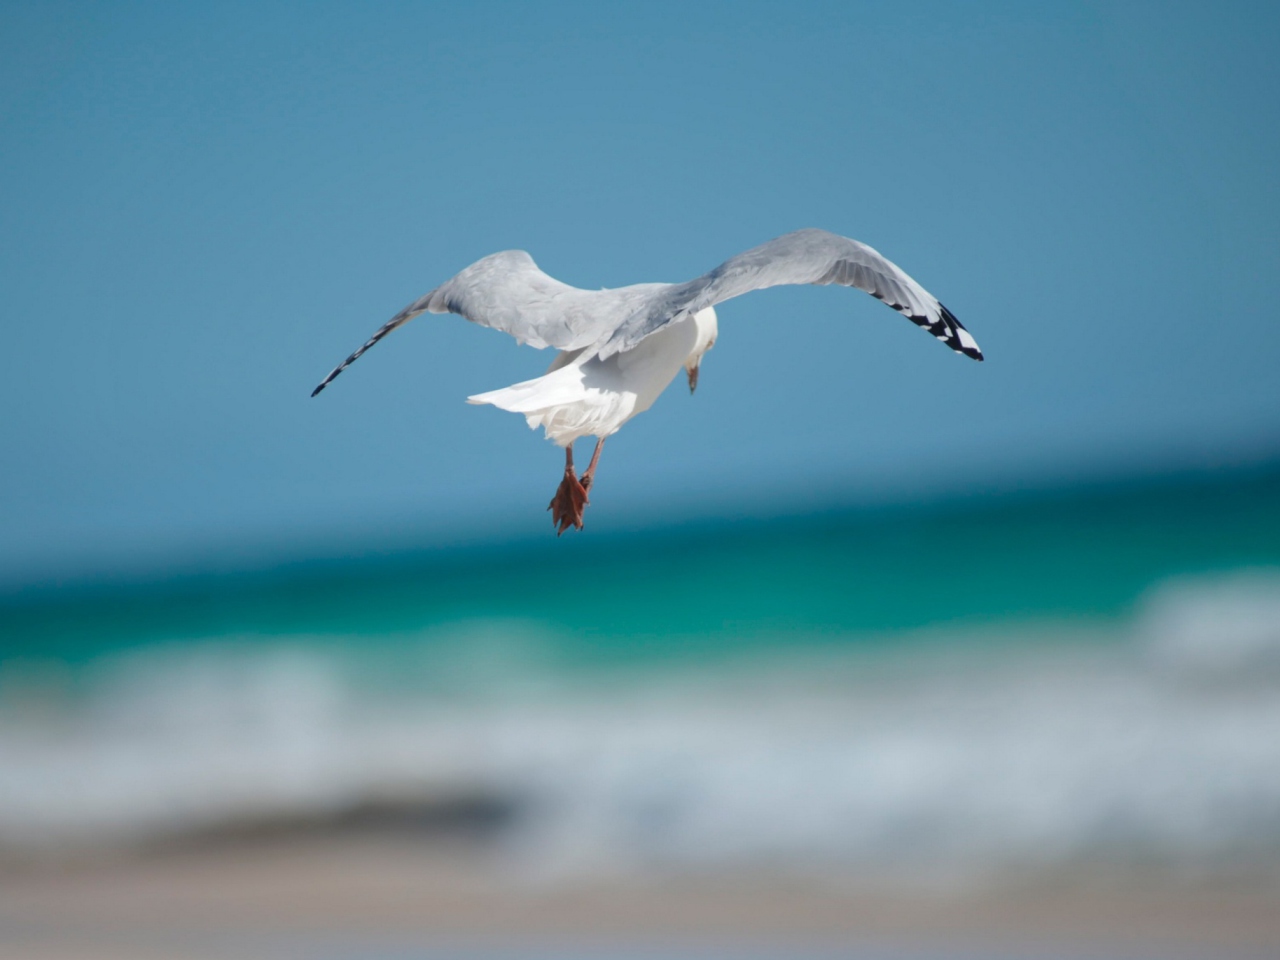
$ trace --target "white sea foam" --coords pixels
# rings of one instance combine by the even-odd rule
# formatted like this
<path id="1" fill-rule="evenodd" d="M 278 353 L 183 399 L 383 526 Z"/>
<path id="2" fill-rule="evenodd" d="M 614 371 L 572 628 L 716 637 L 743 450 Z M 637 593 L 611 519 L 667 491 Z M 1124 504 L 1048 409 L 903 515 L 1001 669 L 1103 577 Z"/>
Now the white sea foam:
<path id="1" fill-rule="evenodd" d="M 382 664 L 318 644 L 222 641 L 118 658 L 95 673 L 86 696 L 36 710 L 10 697 L 0 721 L 0 845 L 34 851 L 73 844 L 119 842 L 253 818 L 324 813 L 380 797 L 493 796 L 518 812 L 498 838 L 514 863 L 541 874 L 691 870 L 744 866 L 938 878 L 1089 862 L 1158 864 L 1187 871 L 1244 865 L 1280 871 L 1280 677 L 1252 666 L 1271 657 L 1277 580 L 1253 573 L 1243 580 L 1168 585 L 1152 596 L 1128 638 L 1049 643 L 1043 626 L 1006 630 L 1003 642 L 971 637 L 897 645 L 895 655 L 809 654 L 627 674 L 566 674 L 553 668 L 533 632 L 511 624 L 470 625 L 448 659 L 408 646 Z"/>
<path id="2" fill-rule="evenodd" d="M 1280 572 L 1270 569 L 1254 569 L 1214 577 L 1184 578 L 1171 581 L 1152 591 L 1145 604 L 1141 627 L 1150 654 L 1168 666 L 1194 673 L 1235 673 L 1280 670 Z"/>

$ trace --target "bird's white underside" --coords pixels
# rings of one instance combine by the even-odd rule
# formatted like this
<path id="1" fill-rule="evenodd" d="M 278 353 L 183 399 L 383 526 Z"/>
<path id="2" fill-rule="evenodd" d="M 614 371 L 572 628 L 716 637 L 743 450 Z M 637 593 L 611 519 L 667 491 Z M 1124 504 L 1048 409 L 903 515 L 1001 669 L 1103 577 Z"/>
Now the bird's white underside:
<path id="1" fill-rule="evenodd" d="M 649 409 L 682 368 L 696 367 L 717 336 L 717 319 L 714 308 L 707 308 L 687 318 L 665 326 L 632 349 L 603 359 L 584 350 L 560 353 L 543 376 L 468 398 L 468 403 L 493 405 L 503 410 L 523 414 L 531 429 L 544 428 L 547 438 L 564 447 L 584 436 L 606 437 L 614 433 L 630 418 Z"/>

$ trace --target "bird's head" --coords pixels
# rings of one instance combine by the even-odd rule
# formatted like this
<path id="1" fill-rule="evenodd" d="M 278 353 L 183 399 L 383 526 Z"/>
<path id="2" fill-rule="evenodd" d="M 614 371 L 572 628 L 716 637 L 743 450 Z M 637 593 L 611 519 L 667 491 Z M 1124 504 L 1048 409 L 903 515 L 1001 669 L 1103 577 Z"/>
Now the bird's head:
<path id="1" fill-rule="evenodd" d="M 685 367 L 691 395 L 696 391 L 702 357 L 714 346 L 718 333 L 717 317 L 713 307 L 709 307 L 693 315 L 697 330 L 694 347 L 685 363 Z"/>

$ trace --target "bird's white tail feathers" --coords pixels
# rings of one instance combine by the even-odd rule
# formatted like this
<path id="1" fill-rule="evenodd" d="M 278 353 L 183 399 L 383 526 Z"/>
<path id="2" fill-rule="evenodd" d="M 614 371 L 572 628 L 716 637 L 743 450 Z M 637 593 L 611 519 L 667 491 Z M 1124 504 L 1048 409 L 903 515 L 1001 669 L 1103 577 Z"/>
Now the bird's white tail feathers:
<path id="1" fill-rule="evenodd" d="M 510 412 L 524 414 L 530 429 L 544 427 L 548 438 L 563 446 L 582 436 L 612 432 L 629 411 L 623 412 L 620 408 L 629 403 L 634 406 L 634 394 L 621 394 L 587 386 L 582 365 L 562 353 L 543 376 L 496 390 L 468 397 L 469 404 L 489 404 Z"/>
<path id="2" fill-rule="evenodd" d="M 528 413 L 551 406 L 579 401 L 583 399 L 585 391 L 581 369 L 575 366 L 565 366 L 539 377 L 500 389 L 468 397 L 467 402 L 471 404 L 489 404 L 511 412 Z"/>

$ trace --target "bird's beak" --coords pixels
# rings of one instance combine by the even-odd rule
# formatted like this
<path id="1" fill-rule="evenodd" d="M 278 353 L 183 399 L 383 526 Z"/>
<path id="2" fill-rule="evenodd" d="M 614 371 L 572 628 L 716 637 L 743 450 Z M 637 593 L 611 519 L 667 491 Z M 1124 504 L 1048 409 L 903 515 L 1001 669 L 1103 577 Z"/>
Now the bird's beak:
<path id="1" fill-rule="evenodd" d="M 691 395 L 696 391 L 699 376 L 700 364 L 690 367 L 686 367 L 686 371 L 688 379 L 689 388 Z"/>

